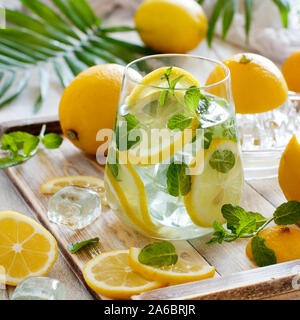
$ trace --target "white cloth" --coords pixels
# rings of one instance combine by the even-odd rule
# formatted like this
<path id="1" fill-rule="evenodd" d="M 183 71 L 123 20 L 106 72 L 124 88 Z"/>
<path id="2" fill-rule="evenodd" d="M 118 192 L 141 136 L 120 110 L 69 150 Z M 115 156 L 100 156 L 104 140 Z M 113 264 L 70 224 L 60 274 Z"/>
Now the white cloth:
<path id="1" fill-rule="evenodd" d="M 239 9 L 234 18 L 233 23 L 228 33 L 227 41 L 251 51 L 256 51 L 268 57 L 277 63 L 281 63 L 293 52 L 300 49 L 300 0 L 291 0 L 292 9 L 289 16 L 289 28 L 284 30 L 278 8 L 272 0 L 255 0 L 253 9 L 251 29 L 249 39 L 249 44 L 246 43 L 245 36 L 245 18 L 243 1 L 241 1 Z M 205 10 L 209 17 L 217 0 L 206 0 L 203 5 Z M 222 25 L 221 20 L 217 23 L 216 32 L 220 36 L 222 32 Z"/>

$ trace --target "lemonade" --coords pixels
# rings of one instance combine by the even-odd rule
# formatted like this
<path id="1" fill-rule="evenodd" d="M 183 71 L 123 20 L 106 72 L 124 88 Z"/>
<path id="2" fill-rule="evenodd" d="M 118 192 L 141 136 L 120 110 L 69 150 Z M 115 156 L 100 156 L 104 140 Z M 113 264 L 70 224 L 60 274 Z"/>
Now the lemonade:
<path id="1" fill-rule="evenodd" d="M 105 187 L 109 204 L 118 214 L 121 220 L 142 232 L 155 238 L 174 239 L 187 239 L 197 237 L 210 232 L 214 221 L 224 223 L 221 211 L 222 205 L 226 203 L 239 204 L 243 183 L 243 175 L 236 129 L 234 109 L 231 103 L 230 90 L 225 89 L 228 76 L 218 85 L 222 86 L 218 96 L 210 93 L 210 88 L 200 88 L 202 79 L 187 71 L 188 65 L 180 63 L 190 56 L 170 55 L 160 55 L 141 59 L 127 67 L 141 71 L 147 69 L 147 74 L 136 83 L 133 90 L 127 90 L 129 79 L 124 79 L 120 103 L 106 166 Z M 215 68 L 214 62 L 192 57 L 200 65 L 205 62 Z M 160 66 L 157 61 L 164 65 Z"/>

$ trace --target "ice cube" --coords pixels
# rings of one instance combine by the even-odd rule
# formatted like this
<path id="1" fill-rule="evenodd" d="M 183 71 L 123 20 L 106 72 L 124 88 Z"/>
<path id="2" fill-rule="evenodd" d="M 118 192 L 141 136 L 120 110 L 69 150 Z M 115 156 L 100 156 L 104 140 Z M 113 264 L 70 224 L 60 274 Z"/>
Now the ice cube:
<path id="1" fill-rule="evenodd" d="M 73 186 L 68 186 L 58 191 L 58 192 L 50 198 L 48 205 L 48 217 L 50 221 L 60 224 L 63 224 L 69 226 L 73 229 L 81 229 L 92 223 L 95 219 L 99 217 L 101 213 L 101 203 L 99 195 L 96 191 L 86 188 L 77 187 Z"/>
<path id="2" fill-rule="evenodd" d="M 58 280 L 45 277 L 28 277 L 19 284 L 16 288 L 10 300 L 65 300 L 65 285 Z"/>

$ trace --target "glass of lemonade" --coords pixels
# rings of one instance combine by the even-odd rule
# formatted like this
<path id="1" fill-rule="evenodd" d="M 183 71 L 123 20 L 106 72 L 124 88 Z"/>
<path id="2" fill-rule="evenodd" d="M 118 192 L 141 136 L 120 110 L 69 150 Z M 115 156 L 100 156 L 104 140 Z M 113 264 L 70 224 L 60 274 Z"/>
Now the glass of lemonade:
<path id="1" fill-rule="evenodd" d="M 165 54 L 145 57 L 134 61 L 126 67 L 117 115 L 109 149 L 105 174 L 105 186 L 108 203 L 122 221 L 148 236 L 161 239 L 189 239 L 201 236 L 211 232 L 214 223 L 225 223 L 220 209 L 225 203 L 238 204 L 241 198 L 243 183 L 243 171 L 237 134 L 235 114 L 230 85 L 230 73 L 227 67 L 218 61 L 197 56 L 174 54 Z M 214 82 L 215 77 L 219 79 L 222 74 L 222 81 Z"/>

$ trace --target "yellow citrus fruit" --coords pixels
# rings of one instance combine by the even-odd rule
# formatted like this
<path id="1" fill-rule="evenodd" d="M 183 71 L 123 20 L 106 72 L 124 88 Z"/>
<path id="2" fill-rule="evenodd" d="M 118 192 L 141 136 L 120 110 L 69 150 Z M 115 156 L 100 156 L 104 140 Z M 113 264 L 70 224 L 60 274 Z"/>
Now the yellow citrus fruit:
<path id="1" fill-rule="evenodd" d="M 137 248 L 129 248 L 129 263 L 132 269 L 142 275 L 146 278 L 153 281 L 158 281 L 164 283 L 173 284 L 177 284 L 195 281 L 210 278 L 214 276 L 215 272 L 215 268 L 207 264 L 201 264 L 197 263 L 193 264 L 189 261 L 187 261 L 182 257 L 179 256 L 179 258 L 176 264 L 169 266 L 157 267 L 143 264 L 139 262 L 138 257 L 141 249 Z"/>
<path id="2" fill-rule="evenodd" d="M 207 27 L 207 19 L 201 6 L 194 0 L 147 0 L 142 2 L 135 15 L 135 25 L 143 42 L 151 48 L 159 52 L 168 53 L 185 53 L 197 47 L 206 35 Z"/>
<path id="3" fill-rule="evenodd" d="M 197 225 L 204 227 L 212 227 L 214 220 L 224 224 L 225 221 L 221 211 L 222 206 L 227 203 L 235 204 L 239 204 L 242 195 L 243 183 L 243 174 L 241 160 L 239 154 L 239 147 L 237 142 L 226 139 L 216 138 L 211 141 L 209 149 L 205 150 L 203 157 L 199 157 L 198 164 L 195 159 L 197 154 L 189 167 L 197 170 L 196 174 L 191 176 L 191 190 L 184 198 L 185 207 L 192 221 Z"/>
<path id="4" fill-rule="evenodd" d="M 281 72 L 273 62 L 263 56 L 251 53 L 240 53 L 222 62 L 230 69 L 231 75 L 231 80 L 233 97 L 235 105 L 236 112 L 241 114 L 258 113 L 269 111 L 278 107 L 284 103 L 288 96 L 288 89 L 284 78 Z M 206 85 L 210 85 L 215 83 L 224 79 L 224 70 L 219 66 L 213 70 L 208 79 Z M 210 93 L 220 95 L 219 92 L 223 86 L 210 89 Z"/>
<path id="5" fill-rule="evenodd" d="M 295 134 L 291 139 L 283 153 L 280 162 L 278 174 L 278 178 L 280 186 L 287 200 L 295 200 L 300 201 L 300 170 L 299 166 L 300 160 L 300 145 L 297 140 Z"/>
<path id="6" fill-rule="evenodd" d="M 273 227 L 269 227 L 260 232 L 259 235 L 261 238 L 265 239 L 265 245 L 274 251 L 277 259 L 277 263 L 289 261 L 297 259 L 300 259 L 300 230 L 295 228 L 284 226 L 275 226 Z M 246 253 L 249 258 L 253 261 L 253 256 L 251 248 L 251 239 L 247 245 L 246 249 Z"/>
<path id="7" fill-rule="evenodd" d="M 75 186 L 85 188 L 89 188 L 94 190 L 99 193 L 100 198 L 102 203 L 106 204 L 106 199 L 104 186 L 104 182 L 102 179 L 90 176 L 65 176 L 61 177 L 58 177 L 51 179 L 43 184 L 41 187 L 41 194 L 53 194 L 57 192 L 61 189 L 67 186 Z"/>
<path id="8" fill-rule="evenodd" d="M 124 249 L 122 250 L 116 250 L 102 253 L 91 260 L 83 267 L 83 275 L 86 282 L 95 292 L 108 297 L 118 299 L 128 299 L 133 295 L 150 290 L 162 287 L 164 284 L 160 282 L 148 280 L 138 273 L 134 272 L 129 265 L 128 257 L 129 255 L 129 250 Z"/>
<path id="9" fill-rule="evenodd" d="M 27 277 L 32 276 L 43 276 L 47 274 L 55 262 L 57 257 L 57 243 L 53 236 L 44 228 L 32 219 L 24 215 L 10 211 L 0 212 L 0 266 L 4 272 L 1 276 L 1 280 L 7 284 L 16 286 Z"/>
<path id="10" fill-rule="evenodd" d="M 102 129 L 113 129 L 114 121 L 118 105 L 119 97 L 121 89 L 124 67 L 116 64 L 105 64 L 92 67 L 84 71 L 77 76 L 65 90 L 60 101 L 59 112 L 60 123 L 64 134 L 73 144 L 87 153 L 92 154 L 96 154 L 97 149 L 104 141 L 96 141 L 97 132 Z M 130 70 L 132 78 L 137 78 L 137 72 Z"/>
<path id="11" fill-rule="evenodd" d="M 282 72 L 284 76 L 287 83 L 289 89 L 298 93 L 300 93 L 300 50 L 295 52 L 291 55 L 291 56 L 287 58 L 282 67 Z"/>

